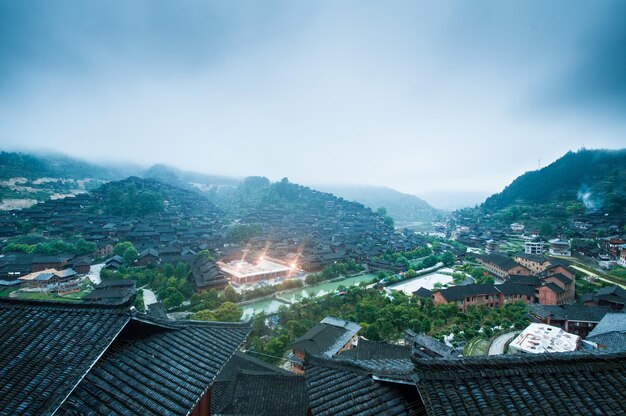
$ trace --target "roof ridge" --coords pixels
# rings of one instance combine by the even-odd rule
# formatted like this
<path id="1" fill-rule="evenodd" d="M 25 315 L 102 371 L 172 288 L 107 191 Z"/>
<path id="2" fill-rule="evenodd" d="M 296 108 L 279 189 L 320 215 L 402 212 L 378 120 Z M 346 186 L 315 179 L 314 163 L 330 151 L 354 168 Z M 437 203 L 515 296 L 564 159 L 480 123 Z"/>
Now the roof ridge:
<path id="1" fill-rule="evenodd" d="M 368 360 L 356 360 L 349 357 L 343 357 L 340 359 L 328 358 L 306 353 L 304 361 L 305 362 L 305 366 L 310 364 L 323 366 L 329 368 L 338 369 L 342 369 L 369 375 L 374 374 L 393 374 L 397 375 L 408 374 L 412 374 L 414 370 L 390 369 L 374 369 L 366 364 Z"/>
<path id="2" fill-rule="evenodd" d="M 542 354 L 529 356 L 523 355 L 451 358 L 452 359 L 422 359 L 414 358 L 415 369 L 421 379 L 438 378 L 436 379 L 459 378 L 469 375 L 480 377 L 497 376 L 514 372 L 521 374 L 538 371 L 544 374 L 563 372 L 563 367 L 584 370 L 588 364 L 606 362 L 616 359 L 624 361 L 626 366 L 626 352 L 615 352 L 593 351 L 591 352 L 575 352 Z M 445 371 L 445 374 L 431 372 L 431 370 Z M 551 364 L 561 364 L 558 368 L 552 367 Z M 502 364 L 506 364 L 506 368 L 501 368 Z"/>
<path id="3" fill-rule="evenodd" d="M 94 310 L 99 309 L 127 309 L 129 313 L 132 305 L 129 299 L 123 302 L 113 303 L 91 303 L 57 300 L 50 300 L 11 298 L 0 298 L 0 304 L 6 304 L 20 306 L 39 306 L 41 307 L 46 306 L 58 308 L 79 309 L 90 309 Z"/>

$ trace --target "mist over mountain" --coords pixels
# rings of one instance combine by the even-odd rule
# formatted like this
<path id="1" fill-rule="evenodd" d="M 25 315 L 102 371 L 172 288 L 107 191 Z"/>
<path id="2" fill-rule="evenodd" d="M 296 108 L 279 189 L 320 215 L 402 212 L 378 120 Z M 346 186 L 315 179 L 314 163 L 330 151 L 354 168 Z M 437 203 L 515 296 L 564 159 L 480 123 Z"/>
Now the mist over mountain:
<path id="1" fill-rule="evenodd" d="M 626 149 L 616 150 L 608 150 L 600 149 L 594 150 L 582 149 L 576 152 L 569 152 L 551 164 L 539 170 L 528 172 L 518 177 L 501 192 L 488 197 L 481 207 L 493 211 L 500 210 L 517 205 L 535 205 L 556 204 L 571 205 L 571 211 L 590 212 L 602 212 L 620 214 L 626 213 Z"/>
<path id="2" fill-rule="evenodd" d="M 363 204 L 375 210 L 380 207 L 384 207 L 392 218 L 400 225 L 404 223 L 425 222 L 429 222 L 442 213 L 422 199 L 414 195 L 406 194 L 384 186 L 352 185 L 315 185 L 314 187 L 322 191 L 331 193 L 335 195 L 351 201 L 355 201 Z"/>
<path id="3" fill-rule="evenodd" d="M 422 198 L 423 198 L 434 207 L 441 210 L 451 211 L 467 207 L 473 207 L 482 203 L 491 194 L 484 191 L 463 191 L 465 190 L 443 191 L 427 191 L 420 194 Z"/>
<path id="4" fill-rule="evenodd" d="M 46 177 L 73 179 L 84 179 L 89 178 L 101 180 L 116 180 L 139 173 L 141 168 L 135 165 L 110 164 L 106 165 L 96 164 L 57 153 L 31 153 L 9 152 L 1 151 L 0 156 L 0 179 L 6 179 L 18 177 L 29 179 L 36 179 Z"/>
<path id="5" fill-rule="evenodd" d="M 174 167 L 163 164 L 156 164 L 144 171 L 141 176 L 154 179 L 173 185 L 181 187 L 193 187 L 202 191 L 208 191 L 214 188 L 225 187 L 236 187 L 242 180 L 238 178 L 216 175 L 212 175 L 182 170 Z"/>

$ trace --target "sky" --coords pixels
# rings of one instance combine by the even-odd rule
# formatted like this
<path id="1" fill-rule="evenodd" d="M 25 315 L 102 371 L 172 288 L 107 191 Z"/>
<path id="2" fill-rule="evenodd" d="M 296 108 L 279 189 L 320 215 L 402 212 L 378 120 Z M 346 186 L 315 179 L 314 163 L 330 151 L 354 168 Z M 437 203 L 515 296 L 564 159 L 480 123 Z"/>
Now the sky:
<path id="1" fill-rule="evenodd" d="M 433 200 L 497 192 L 522 173 L 548 164 L 572 149 L 626 147 L 626 2 L 620 1 L 359 1 L 161 1 L 157 0 L 111 1 L 0 1 L 0 148 L 7 150 L 54 151 L 96 162 L 162 163 L 197 172 L 237 176 L 261 175 L 306 184 L 361 184 L 382 185 Z"/>

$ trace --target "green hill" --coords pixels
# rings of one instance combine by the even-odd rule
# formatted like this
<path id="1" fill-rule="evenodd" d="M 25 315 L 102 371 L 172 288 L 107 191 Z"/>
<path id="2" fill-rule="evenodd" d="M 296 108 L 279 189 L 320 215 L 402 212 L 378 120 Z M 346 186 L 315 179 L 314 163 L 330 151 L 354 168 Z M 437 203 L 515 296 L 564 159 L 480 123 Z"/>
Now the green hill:
<path id="1" fill-rule="evenodd" d="M 582 149 L 576 152 L 571 151 L 550 165 L 538 170 L 525 173 L 516 179 L 500 193 L 490 196 L 481 207 L 493 212 L 522 205 L 531 205 L 536 206 L 562 204 L 569 215 L 594 212 L 622 215 L 626 214 L 626 149 L 616 150 L 592 150 Z"/>
<path id="2" fill-rule="evenodd" d="M 130 166 L 103 166 L 80 160 L 59 154 L 38 154 L 38 155 L 4 151 L 0 153 L 0 180 L 6 180 L 11 178 L 20 177 L 28 179 L 35 179 L 47 177 L 71 179 L 83 179 L 90 178 L 104 181 L 121 179 L 137 172 L 137 168 Z"/>
<path id="3" fill-rule="evenodd" d="M 422 222 L 426 223 L 430 222 L 440 214 L 440 211 L 430 205 L 425 201 L 414 195 L 406 194 L 387 187 L 377 186 L 321 185 L 316 188 L 343 198 L 350 201 L 355 201 L 360 203 L 375 210 L 383 206 L 389 215 L 399 224 L 404 224 L 418 222 Z"/>

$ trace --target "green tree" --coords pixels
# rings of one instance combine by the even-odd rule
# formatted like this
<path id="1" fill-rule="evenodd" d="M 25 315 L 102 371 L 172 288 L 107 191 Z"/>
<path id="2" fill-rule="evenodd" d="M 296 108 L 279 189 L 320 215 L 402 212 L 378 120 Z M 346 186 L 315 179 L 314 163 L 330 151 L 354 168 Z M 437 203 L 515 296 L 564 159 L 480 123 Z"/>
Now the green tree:
<path id="1" fill-rule="evenodd" d="M 217 321 L 224 322 L 239 322 L 243 314 L 242 310 L 239 306 L 234 303 L 230 302 L 224 302 L 218 309 L 215 313 L 215 317 Z"/>
<path id="2" fill-rule="evenodd" d="M 173 265 L 169 263 L 167 263 L 162 266 L 163 274 L 167 277 L 173 277 L 175 274 L 175 269 Z"/>
<path id="3" fill-rule="evenodd" d="M 231 285 L 228 285 L 224 290 L 222 294 L 222 297 L 225 302 L 230 302 L 234 303 L 239 301 L 240 297 L 240 296 Z"/>
<path id="4" fill-rule="evenodd" d="M 131 248 L 135 249 L 134 245 L 130 242 L 124 241 L 126 242 L 120 242 L 116 244 L 113 248 L 113 254 L 116 255 L 123 256 L 125 251 L 130 248 Z"/>
<path id="5" fill-rule="evenodd" d="M 456 259 L 454 255 L 450 252 L 446 252 L 442 255 L 441 260 L 445 266 L 449 266 L 453 265 Z"/>
<path id="6" fill-rule="evenodd" d="M 395 224 L 393 218 L 390 216 L 385 216 L 384 219 L 384 223 L 390 227 L 392 227 L 393 228 Z"/>
<path id="7" fill-rule="evenodd" d="M 123 258 L 126 265 L 130 265 L 134 263 L 134 262 L 138 257 L 138 253 L 136 249 L 132 246 L 128 248 L 123 252 Z"/>
<path id="8" fill-rule="evenodd" d="M 217 321 L 213 312 L 209 310 L 202 310 L 197 312 L 190 316 L 191 321 L 192 320 L 209 321 Z"/>
<path id="9" fill-rule="evenodd" d="M 174 276 L 179 279 L 186 279 L 188 276 L 189 272 L 189 268 L 187 264 L 182 262 L 178 262 L 176 265 L 175 269 Z"/>
<path id="10" fill-rule="evenodd" d="M 548 222 L 543 222 L 540 227 L 540 234 L 543 236 L 550 236 L 554 235 L 554 227 Z"/>
<path id="11" fill-rule="evenodd" d="M 94 253 L 96 251 L 97 247 L 96 243 L 91 242 L 87 242 L 85 239 L 81 238 L 76 242 L 75 246 L 76 254 L 81 255 L 86 255 Z"/>

